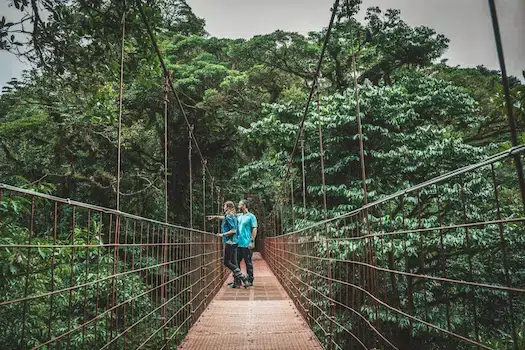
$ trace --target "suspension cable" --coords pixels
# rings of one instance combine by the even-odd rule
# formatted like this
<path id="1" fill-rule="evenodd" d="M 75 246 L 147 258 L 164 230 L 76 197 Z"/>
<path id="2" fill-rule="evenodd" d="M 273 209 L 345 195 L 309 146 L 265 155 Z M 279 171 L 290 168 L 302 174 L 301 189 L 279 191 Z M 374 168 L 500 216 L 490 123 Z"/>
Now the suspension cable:
<path id="1" fill-rule="evenodd" d="M 512 98 L 510 94 L 510 90 L 509 86 L 501 36 L 496 5 L 494 0 L 489 0 L 489 5 L 497 52 L 500 65 L 505 101 L 507 107 L 508 121 L 511 137 L 511 142 L 513 147 L 517 147 L 519 145 L 517 133 L 517 128 L 513 110 Z M 514 159 L 520 190 L 523 205 L 525 206 L 525 184 L 522 161 L 520 156 L 515 156 Z"/>
<path id="2" fill-rule="evenodd" d="M 333 5 L 330 22 L 325 35 L 323 44 L 321 52 L 316 68 L 313 78 L 313 82 L 308 96 L 298 132 L 292 151 L 290 155 L 290 162 L 288 163 L 288 167 L 282 181 L 285 182 L 291 170 L 293 158 L 299 144 L 304 127 L 305 122 L 316 87 L 316 81 L 318 80 L 325 54 L 331 34 L 336 14 L 339 7 L 339 0 L 336 0 Z"/>
<path id="3" fill-rule="evenodd" d="M 116 197 L 116 210 L 119 211 L 120 209 L 120 191 L 121 169 L 121 126 L 123 110 L 123 83 L 124 69 L 125 37 L 125 32 L 126 14 L 124 10 L 121 22 L 122 29 L 121 48 L 120 71 L 120 81 L 119 104 L 119 114 L 117 128 L 118 137 L 117 156 L 117 174 Z"/>
<path id="4" fill-rule="evenodd" d="M 305 196 L 306 192 L 305 187 L 304 162 L 304 127 L 311 103 L 314 97 L 315 90 L 319 88 L 317 87 L 322 64 L 324 60 L 325 55 L 339 5 L 339 0 L 335 0 L 334 4 L 331 10 L 331 17 L 323 43 L 320 56 L 318 60 L 314 74 L 312 84 L 308 96 L 295 141 L 294 146 L 290 154 L 286 171 L 281 181 L 281 185 L 280 190 L 283 194 L 286 193 L 286 182 L 293 166 L 293 158 L 301 141 L 302 159 L 303 192 L 303 205 L 306 209 L 306 202 Z M 284 230 L 282 218 L 282 204 L 281 207 L 281 234 Z M 324 196 L 325 207 L 326 209 L 326 196 Z M 327 219 L 325 209 L 325 220 Z M 306 210 L 305 211 L 305 219 L 306 217 Z"/>
<path id="5" fill-rule="evenodd" d="M 143 22 L 150 38 L 151 43 L 156 54 L 159 60 L 159 62 L 164 73 L 168 78 L 168 84 L 170 89 L 175 97 L 177 104 L 178 108 L 179 108 L 187 126 L 190 130 L 189 134 L 191 139 L 193 139 L 195 145 L 202 162 L 205 159 L 199 146 L 196 140 L 192 127 L 182 103 L 180 99 L 177 91 L 174 86 L 173 80 L 170 75 L 163 57 L 158 45 L 157 41 L 146 16 L 143 9 L 141 0 L 136 0 L 137 7 Z M 212 178 L 211 172 L 206 165 L 206 171 L 209 177 Z"/>
<path id="6" fill-rule="evenodd" d="M 352 43 L 351 47 L 352 59 L 352 71 L 354 86 L 354 92 L 356 104 L 356 115 L 358 127 L 359 143 L 360 155 L 361 175 L 362 179 L 363 199 L 363 205 L 368 204 L 368 198 L 366 180 L 366 166 L 364 154 L 363 134 L 362 127 L 362 122 L 360 112 L 359 88 L 357 75 L 356 58 L 357 53 L 355 52 L 354 45 L 354 37 L 352 28 L 350 7 L 349 0 L 346 0 L 345 3 L 347 9 L 347 13 L 349 21 L 350 29 L 350 35 Z"/>

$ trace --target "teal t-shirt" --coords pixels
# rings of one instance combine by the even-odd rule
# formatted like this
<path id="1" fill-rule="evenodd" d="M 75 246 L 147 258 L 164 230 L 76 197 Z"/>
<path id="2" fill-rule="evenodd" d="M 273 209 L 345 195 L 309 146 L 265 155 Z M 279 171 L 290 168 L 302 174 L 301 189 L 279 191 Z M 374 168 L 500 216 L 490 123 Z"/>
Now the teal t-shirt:
<path id="1" fill-rule="evenodd" d="M 238 242 L 237 241 L 237 237 L 239 232 L 238 227 L 238 221 L 234 215 L 232 214 L 227 214 L 224 219 L 221 226 L 222 230 L 221 230 L 223 234 L 232 230 L 236 230 L 235 231 L 234 235 L 226 236 L 222 236 L 222 241 L 225 243 L 229 243 L 229 244 Z"/>
<path id="2" fill-rule="evenodd" d="M 251 213 L 249 212 L 245 214 L 241 213 L 237 214 L 238 222 L 238 229 L 237 234 L 238 232 L 237 242 L 239 247 L 247 248 L 250 244 L 252 233 L 253 228 L 257 228 L 257 218 Z"/>

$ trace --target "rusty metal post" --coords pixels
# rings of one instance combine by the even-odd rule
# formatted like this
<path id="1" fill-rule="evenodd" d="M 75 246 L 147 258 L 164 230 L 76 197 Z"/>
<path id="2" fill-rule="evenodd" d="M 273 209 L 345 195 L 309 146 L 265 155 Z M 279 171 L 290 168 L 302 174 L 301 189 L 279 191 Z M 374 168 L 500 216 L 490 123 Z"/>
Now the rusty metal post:
<path id="1" fill-rule="evenodd" d="M 206 170 L 207 160 L 205 159 L 203 160 L 202 161 L 202 178 L 203 190 L 202 197 L 203 223 L 203 231 L 207 232 L 206 231 Z"/>
<path id="2" fill-rule="evenodd" d="M 445 249 L 443 233 L 443 230 L 439 229 L 440 242 L 439 243 L 439 249 L 441 257 L 441 263 L 442 277 L 447 279 L 447 266 Z M 439 188 L 438 182 L 434 185 L 436 193 L 436 199 L 437 217 L 440 228 L 443 226 L 443 216 L 441 210 L 443 206 L 441 203 Z M 450 308 L 450 302 L 447 298 L 446 303 L 446 310 L 447 326 L 447 330 L 451 331 Z"/>
<path id="3" fill-rule="evenodd" d="M 307 218 L 306 207 L 306 184 L 305 175 L 306 175 L 305 171 L 305 167 L 304 142 L 304 131 L 302 131 L 301 140 L 301 154 L 302 174 L 302 188 L 303 204 L 303 208 L 304 214 L 303 212 L 305 223 Z"/>
<path id="4" fill-rule="evenodd" d="M 31 248 L 34 230 L 34 225 L 35 199 L 36 198 L 32 197 L 31 202 L 31 209 L 30 222 L 28 234 L 28 246 L 26 255 L 27 259 L 26 270 L 26 275 L 24 281 L 24 299 L 28 297 L 29 292 L 31 263 Z M 26 317 L 28 310 L 28 302 L 24 300 L 22 310 L 22 325 L 21 330 L 20 345 L 21 349 L 25 349 L 25 341 Z M 74 228 L 71 234 L 74 235 Z M 69 318 L 68 321 L 69 324 Z M 68 340 L 69 343 L 69 337 Z"/>
<path id="5" fill-rule="evenodd" d="M 210 183 L 210 212 L 213 213 L 214 211 L 214 190 L 215 186 L 214 185 L 215 180 L 212 176 Z M 215 229 L 215 223 L 213 220 L 211 223 L 211 232 L 213 233 Z"/>
<path id="6" fill-rule="evenodd" d="M 206 236 L 205 232 L 200 234 L 201 240 L 201 270 L 200 268 L 201 274 L 201 280 L 203 285 L 201 289 L 205 289 L 205 294 L 204 301 L 205 309 L 207 306 L 208 293 L 207 288 L 207 280 L 206 275 L 207 271 L 206 262 Z M 203 221 L 203 231 L 206 232 L 206 169 L 207 161 L 205 158 L 202 162 L 202 199 Z"/>
<path id="7" fill-rule="evenodd" d="M 188 331 L 194 323 L 195 321 L 195 312 L 193 304 L 193 285 L 194 287 L 193 278 L 194 273 L 192 272 L 189 276 L 189 295 L 190 317 L 190 322 L 188 327 Z M 189 249 L 188 247 L 189 253 L 188 258 L 189 264 L 189 270 L 193 272 L 193 264 L 194 266 L 193 257 L 193 246 L 194 234 L 193 230 L 189 230 Z"/>
<path id="8" fill-rule="evenodd" d="M 471 248 L 469 231 L 468 227 L 465 227 L 465 239 L 467 252 L 468 264 L 468 273 L 469 283 L 474 281 L 473 277 L 472 248 Z M 478 322 L 477 311 L 476 290 L 474 286 L 471 286 L 470 298 L 472 299 L 473 307 L 473 314 L 474 330 L 476 341 L 480 342 L 479 331 L 479 327 Z M 467 200 L 465 194 L 465 188 L 464 179 L 463 175 L 460 179 L 461 190 L 460 192 L 462 205 L 463 215 L 463 222 L 466 226 L 468 222 L 467 205 Z M 479 345 L 476 349 L 480 349 Z"/>
<path id="9" fill-rule="evenodd" d="M 277 210 L 276 206 L 274 204 L 273 215 L 273 237 L 277 236 L 277 214 L 276 210 Z"/>
<path id="10" fill-rule="evenodd" d="M 295 222 L 294 205 L 294 193 L 293 180 L 292 177 L 290 182 L 291 192 L 291 203 L 292 227 L 292 232 L 295 231 Z"/>
<path id="11" fill-rule="evenodd" d="M 217 215 L 220 215 L 220 190 L 221 189 L 217 188 Z M 220 233 L 220 224 L 218 224 L 218 229 L 217 233 Z"/>
<path id="12" fill-rule="evenodd" d="M 193 189 L 192 168 L 192 150 L 193 126 L 190 126 L 189 131 L 189 136 L 188 145 L 189 177 L 189 205 L 190 225 L 189 223 L 190 228 L 193 228 Z"/>
<path id="13" fill-rule="evenodd" d="M 218 241 L 218 248 L 219 266 L 220 264 L 219 271 L 221 281 L 224 274 L 224 265 L 220 262 L 222 259 L 222 253 L 223 255 L 222 248 L 222 244 L 220 239 L 216 241 Z M 220 209 L 221 203 L 220 199 L 221 197 L 221 193 L 219 188 L 217 188 L 217 215 L 220 215 Z M 222 224 L 218 223 L 217 228 L 217 233 L 220 233 L 221 229 L 221 225 Z"/>
<path id="14" fill-rule="evenodd" d="M 284 232 L 284 224 L 283 211 L 283 207 L 282 202 L 279 206 L 280 214 L 281 233 L 279 234 L 283 234 Z"/>

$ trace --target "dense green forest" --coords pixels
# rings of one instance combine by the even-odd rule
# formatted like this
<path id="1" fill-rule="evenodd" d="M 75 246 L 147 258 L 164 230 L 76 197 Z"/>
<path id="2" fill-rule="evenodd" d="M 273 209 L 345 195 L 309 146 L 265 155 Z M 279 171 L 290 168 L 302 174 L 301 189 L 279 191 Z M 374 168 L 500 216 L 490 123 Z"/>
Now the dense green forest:
<path id="1" fill-rule="evenodd" d="M 0 99 L 0 182 L 106 207 L 115 208 L 121 25 L 123 13 L 126 19 L 123 98 L 121 210 L 149 218 L 164 220 L 164 157 L 163 73 L 136 8 L 125 1 L 44 0 L 38 1 L 14 0 L 9 2 L 22 12 L 33 14 L 23 23 L 1 18 L 0 47 L 31 62 L 33 68 L 4 87 Z M 450 40 L 429 27 L 408 25 L 398 10 L 369 8 L 364 23 L 354 20 L 361 1 L 351 1 L 351 6 L 339 9 L 321 70 L 319 109 L 311 107 L 305 126 L 307 204 L 306 220 L 295 220 L 296 229 L 323 219 L 317 122 L 322 121 L 329 218 L 359 208 L 363 203 L 352 64 L 355 57 L 363 131 L 369 202 L 479 160 L 511 146 L 500 73 L 483 67 L 454 67 L 441 60 Z M 261 197 L 268 212 L 276 200 L 288 201 L 283 195 L 281 180 L 295 139 L 326 29 L 303 34 L 278 30 L 246 40 L 218 38 L 206 33 L 204 20 L 196 15 L 185 1 L 155 0 L 144 7 L 167 64 L 198 143 L 223 194 L 235 200 L 251 192 Z M 189 226 L 188 131 L 179 108 L 170 102 L 168 132 L 168 182 L 169 222 Z M 30 264 L 41 264 L 50 258 L 47 252 L 29 258 L 16 248 L 0 251 L 0 300 L 8 300 L 21 295 L 23 286 L 16 280 Z M 30 202 L 18 197 L 0 198 L 0 243 L 24 242 L 27 232 L 17 220 L 29 210 Z M 522 216 L 521 200 L 515 183 L 512 163 L 501 165 L 503 215 Z M 521 142 L 525 140 L 525 86 L 516 77 L 509 77 Z M 481 217 L 492 209 L 473 209 L 484 200 L 489 182 L 469 177 L 465 186 L 473 196 L 471 220 Z M 199 228 L 202 221 L 200 159 L 193 156 L 194 225 Z M 510 336 L 493 332 L 498 319 L 483 314 L 483 340 L 503 349 L 509 344 L 496 341 Z M 525 254 L 517 252 L 512 263 L 515 274 L 514 286 L 524 286 Z M 451 345 L 418 327 L 412 330 L 423 346 L 432 340 L 437 350 Z M 0 330 L 0 348 L 15 348 L 17 328 Z M 303 217 L 299 167 L 293 173 L 297 217 Z M 511 244 L 518 250 L 525 245 L 521 226 L 510 229 Z M 407 329 L 407 323 L 390 317 L 390 334 Z M 480 229 L 472 244 L 482 246 L 492 231 Z M 7 323 L 16 324 L 16 309 L 0 314 Z M 477 276 L 479 281 L 490 281 L 491 269 L 479 269 Z M 155 282 L 135 276 L 139 292 Z M 33 332 L 25 347 L 37 345 L 45 338 Z M 79 244 L 91 242 L 85 228 L 78 228 L 79 233 Z M 447 222 L 455 222 L 454 212 L 459 203 L 447 207 Z M 525 320 L 525 301 L 516 303 L 516 312 Z M 444 200 L 453 201 L 459 190 L 452 185 Z M 45 283 L 36 283 L 32 288 L 34 293 L 47 291 Z M 36 312 L 30 322 L 35 325 L 47 323 Z M 456 321 L 458 329 L 467 328 L 468 319 Z M 480 256 L 479 267 L 490 262 L 486 255 Z M 90 258 L 78 257 L 79 270 Z M 291 231 L 291 220 L 282 223 L 286 231 Z M 150 309 L 148 299 L 136 307 Z M 94 349 L 100 345 L 97 338 L 90 340 Z M 43 242 L 49 239 L 44 232 L 37 238 Z M 504 309 L 506 298 L 495 304 Z M 479 295 L 486 302 L 494 295 Z M 458 243 L 452 240 L 445 242 L 452 248 Z M 394 255 L 402 260 L 402 248 Z M 293 162 L 301 164 L 299 154 Z M 66 254 L 55 259 L 70 259 Z M 81 311 L 72 316 L 81 319 Z M 432 321 L 443 325 L 444 319 Z M 72 348 L 82 347 L 73 341 Z"/>

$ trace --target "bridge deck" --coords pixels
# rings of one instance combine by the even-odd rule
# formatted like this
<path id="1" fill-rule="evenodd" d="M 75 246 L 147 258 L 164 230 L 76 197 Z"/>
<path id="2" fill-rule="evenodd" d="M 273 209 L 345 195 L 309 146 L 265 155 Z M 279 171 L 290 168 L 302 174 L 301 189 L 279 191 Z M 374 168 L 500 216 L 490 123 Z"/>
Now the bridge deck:
<path id="1" fill-rule="evenodd" d="M 265 262 L 258 253 L 254 253 L 254 265 L 255 285 L 247 289 L 234 289 L 224 286 L 222 288 L 196 323 L 191 329 L 179 348 L 184 350 L 199 349 L 229 350 L 233 349 L 266 350 L 285 350 L 322 349 L 317 339 L 300 314 Z"/>

